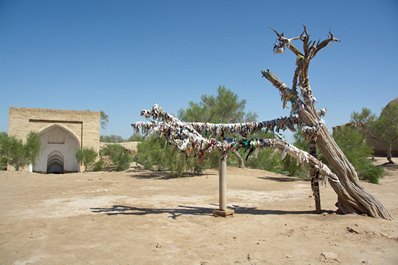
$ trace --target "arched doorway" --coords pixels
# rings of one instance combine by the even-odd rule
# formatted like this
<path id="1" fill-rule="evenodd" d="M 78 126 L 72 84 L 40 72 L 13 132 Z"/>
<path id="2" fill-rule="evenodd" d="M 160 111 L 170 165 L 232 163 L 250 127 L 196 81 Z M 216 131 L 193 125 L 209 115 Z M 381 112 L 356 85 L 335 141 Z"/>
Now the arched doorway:
<path id="1" fill-rule="evenodd" d="M 47 173 L 52 173 L 59 174 L 64 173 L 64 159 L 63 154 L 57 151 L 53 151 L 52 153 L 48 155 L 47 164 Z"/>
<path id="2" fill-rule="evenodd" d="M 39 134 L 41 145 L 41 150 L 38 158 L 33 167 L 33 172 L 50 173 L 79 172 L 80 165 L 76 158 L 76 153 L 80 146 L 79 140 L 77 138 L 68 128 L 58 124 L 53 124 L 39 132 Z"/>

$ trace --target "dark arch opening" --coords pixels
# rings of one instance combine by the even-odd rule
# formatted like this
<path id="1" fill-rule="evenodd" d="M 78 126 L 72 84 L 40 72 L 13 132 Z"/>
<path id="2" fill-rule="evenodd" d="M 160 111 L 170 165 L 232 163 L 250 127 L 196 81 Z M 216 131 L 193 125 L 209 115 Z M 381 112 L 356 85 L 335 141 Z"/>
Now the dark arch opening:
<path id="1" fill-rule="evenodd" d="M 60 153 L 56 151 L 55 151 L 48 156 L 47 169 L 47 173 L 61 174 L 64 173 L 64 162 L 63 155 Z"/>

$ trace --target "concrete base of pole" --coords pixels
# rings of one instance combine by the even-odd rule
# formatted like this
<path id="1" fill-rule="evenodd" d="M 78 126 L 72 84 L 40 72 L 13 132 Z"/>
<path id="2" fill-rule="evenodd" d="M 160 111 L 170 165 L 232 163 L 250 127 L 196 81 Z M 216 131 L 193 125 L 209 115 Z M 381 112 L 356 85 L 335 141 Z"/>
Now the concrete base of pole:
<path id="1" fill-rule="evenodd" d="M 231 209 L 223 210 L 218 209 L 213 211 L 213 215 L 216 217 L 224 217 L 233 216 L 234 212 L 235 211 Z"/>

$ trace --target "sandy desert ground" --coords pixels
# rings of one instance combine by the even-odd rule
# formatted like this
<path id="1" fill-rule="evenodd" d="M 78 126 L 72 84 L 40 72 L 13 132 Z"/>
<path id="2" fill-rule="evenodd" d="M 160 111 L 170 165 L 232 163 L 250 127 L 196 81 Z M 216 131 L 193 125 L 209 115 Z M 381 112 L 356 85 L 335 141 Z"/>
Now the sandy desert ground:
<path id="1" fill-rule="evenodd" d="M 398 264 L 398 170 L 387 169 L 380 185 L 362 184 L 388 207 L 395 220 L 388 221 L 357 215 L 337 215 L 333 212 L 336 196 L 330 186 L 321 188 L 322 208 L 329 211 L 322 214 L 313 214 L 314 205 L 309 182 L 259 170 L 246 170 L 228 167 L 228 205 L 235 209 L 235 215 L 229 218 L 213 217 L 211 212 L 218 207 L 218 176 L 216 171 L 210 171 L 203 176 L 169 179 L 149 172 L 111 173 L 84 173 L 57 175 L 15 172 L 0 172 L 0 264 L 199 264 L 384 264 Z"/>

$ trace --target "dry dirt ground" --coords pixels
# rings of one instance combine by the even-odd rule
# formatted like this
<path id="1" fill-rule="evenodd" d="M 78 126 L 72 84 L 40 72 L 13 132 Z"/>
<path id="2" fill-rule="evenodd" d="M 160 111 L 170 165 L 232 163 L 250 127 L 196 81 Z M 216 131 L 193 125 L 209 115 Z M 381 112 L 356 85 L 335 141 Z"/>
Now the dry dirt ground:
<path id="1" fill-rule="evenodd" d="M 211 171 L 202 176 L 171 179 L 165 179 L 147 172 L 113 173 L 84 173 L 57 175 L 13 172 L 0 172 L 0 264 L 228 264 L 398 264 L 398 170 L 387 169 L 380 185 L 362 184 L 369 190 L 388 208 L 395 219 L 390 221 L 355 215 L 337 215 L 333 213 L 336 196 L 330 186 L 321 188 L 322 208 L 330 211 L 322 214 L 313 214 L 314 203 L 309 182 L 263 171 L 228 168 L 228 205 L 235 209 L 235 215 L 229 218 L 213 217 L 211 212 L 218 207 L 218 176 L 216 171 Z"/>

